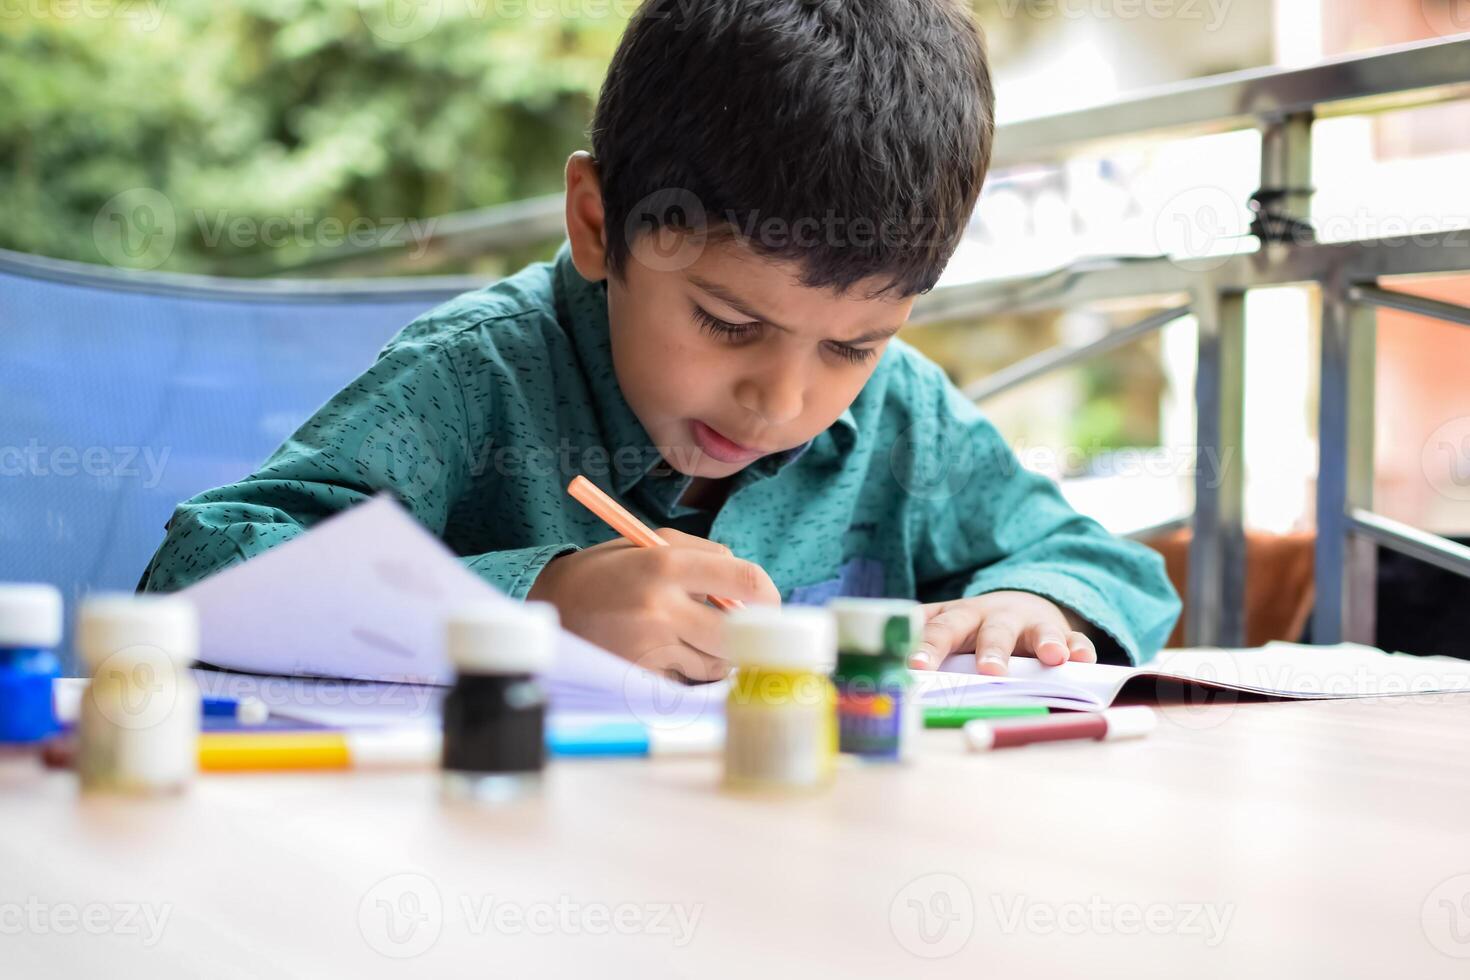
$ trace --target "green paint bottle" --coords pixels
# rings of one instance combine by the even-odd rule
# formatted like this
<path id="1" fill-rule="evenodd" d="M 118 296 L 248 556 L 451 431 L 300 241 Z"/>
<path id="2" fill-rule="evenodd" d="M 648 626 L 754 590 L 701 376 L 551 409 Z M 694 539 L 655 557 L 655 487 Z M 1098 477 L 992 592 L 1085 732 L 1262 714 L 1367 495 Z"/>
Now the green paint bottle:
<path id="1" fill-rule="evenodd" d="M 920 604 L 911 600 L 840 598 L 828 603 L 837 625 L 838 655 L 833 681 L 836 688 L 839 751 L 876 761 L 901 761 L 909 757 L 922 725 L 922 710 L 914 699 L 908 660 L 920 642 L 924 620 Z"/>

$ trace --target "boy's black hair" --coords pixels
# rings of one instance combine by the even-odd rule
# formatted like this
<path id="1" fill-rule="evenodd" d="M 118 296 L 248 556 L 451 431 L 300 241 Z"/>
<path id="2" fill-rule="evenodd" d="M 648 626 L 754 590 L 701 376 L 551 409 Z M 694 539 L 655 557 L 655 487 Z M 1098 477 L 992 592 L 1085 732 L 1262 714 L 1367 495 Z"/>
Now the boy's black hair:
<path id="1" fill-rule="evenodd" d="M 592 152 L 599 170 L 606 222 L 609 272 L 622 274 L 634 235 L 665 226 L 705 227 L 711 236 L 736 235 L 762 255 L 799 262 L 805 285 L 844 290 L 870 277 L 902 297 L 932 288 L 959 241 L 988 169 L 993 133 L 993 94 L 982 36 L 959 0 L 647 0 L 631 20 L 612 61 L 591 125 Z"/>

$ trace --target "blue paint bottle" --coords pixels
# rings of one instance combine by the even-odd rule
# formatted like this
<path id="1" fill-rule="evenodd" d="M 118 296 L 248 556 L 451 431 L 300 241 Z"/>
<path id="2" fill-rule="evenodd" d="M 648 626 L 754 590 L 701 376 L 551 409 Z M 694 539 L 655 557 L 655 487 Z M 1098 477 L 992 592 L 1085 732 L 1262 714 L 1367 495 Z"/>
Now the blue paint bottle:
<path id="1" fill-rule="evenodd" d="M 62 636 L 63 604 L 60 592 L 52 586 L 40 584 L 0 584 L 0 743 L 23 744 L 39 742 L 56 733 L 58 727 L 53 708 L 53 681 L 59 674 L 59 662 L 54 651 Z"/>

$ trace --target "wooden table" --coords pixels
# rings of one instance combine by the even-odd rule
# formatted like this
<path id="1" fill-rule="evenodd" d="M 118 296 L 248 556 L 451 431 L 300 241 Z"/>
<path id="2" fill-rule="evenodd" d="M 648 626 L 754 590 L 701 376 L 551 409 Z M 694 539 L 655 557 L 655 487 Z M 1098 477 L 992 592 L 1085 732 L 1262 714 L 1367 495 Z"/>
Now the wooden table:
<path id="1" fill-rule="evenodd" d="M 845 767 L 830 794 L 798 799 L 749 799 L 719 792 L 717 759 L 558 763 L 539 798 L 490 811 L 440 803 L 434 773 L 204 776 L 185 797 L 147 802 L 78 797 L 71 775 L 9 766 L 0 790 L 0 970 L 7 977 L 793 977 L 1470 977 L 1470 695 L 1447 697 L 1169 708 L 1157 734 L 1140 742 L 1066 744 L 968 756 L 955 732 L 926 732 L 923 758 L 909 768 Z"/>

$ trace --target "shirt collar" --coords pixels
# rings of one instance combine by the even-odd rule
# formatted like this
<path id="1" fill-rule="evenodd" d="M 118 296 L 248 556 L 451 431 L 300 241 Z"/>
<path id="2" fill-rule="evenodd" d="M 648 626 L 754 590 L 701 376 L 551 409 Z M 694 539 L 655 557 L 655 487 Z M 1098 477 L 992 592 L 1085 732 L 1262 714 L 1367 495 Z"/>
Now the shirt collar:
<path id="1" fill-rule="evenodd" d="M 670 474 L 652 440 L 622 394 L 615 373 L 611 351 L 606 281 L 590 282 L 582 277 L 571 261 L 569 244 L 563 243 L 554 260 L 554 291 L 558 318 L 564 326 L 578 355 L 594 399 L 605 444 L 610 453 L 636 448 L 640 452 L 629 461 L 630 451 L 612 465 L 612 488 L 620 494 L 626 493 L 654 470 L 659 470 L 659 482 L 672 481 L 657 494 L 660 500 L 676 501 L 692 479 L 675 471 Z M 857 437 L 857 423 L 850 408 L 844 411 L 825 432 L 805 444 L 759 459 L 741 472 L 751 479 L 774 475 L 811 450 L 824 454 L 850 451 Z"/>

